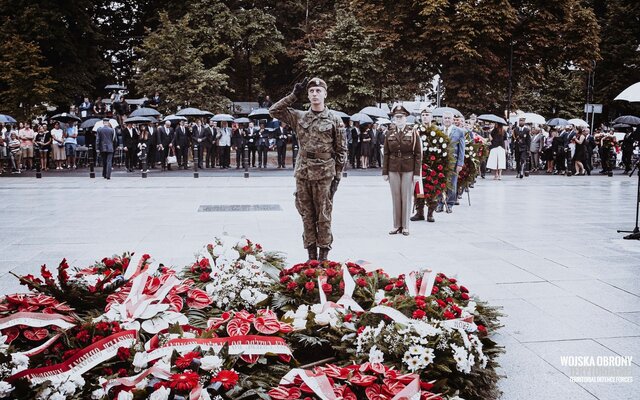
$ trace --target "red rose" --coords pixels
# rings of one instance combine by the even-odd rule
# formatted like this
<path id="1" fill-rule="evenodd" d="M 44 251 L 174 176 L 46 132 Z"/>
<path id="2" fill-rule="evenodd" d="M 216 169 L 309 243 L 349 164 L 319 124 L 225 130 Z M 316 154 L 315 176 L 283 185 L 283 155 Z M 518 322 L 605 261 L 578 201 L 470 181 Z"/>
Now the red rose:
<path id="1" fill-rule="evenodd" d="M 367 282 L 364 278 L 360 278 L 356 280 L 357 285 L 361 287 L 363 287 L 367 286 Z"/>
<path id="2" fill-rule="evenodd" d="M 412 317 L 415 319 L 421 319 L 425 317 L 426 313 L 422 310 L 416 310 L 415 312 L 414 310 Z"/>
<path id="3" fill-rule="evenodd" d="M 199 277 L 200 281 L 202 282 L 206 282 L 210 280 L 210 274 L 207 272 L 203 272 Z"/>
<path id="4" fill-rule="evenodd" d="M 466 293 L 463 292 L 461 295 L 461 298 L 464 300 L 469 300 L 470 296 Z"/>
<path id="5" fill-rule="evenodd" d="M 126 368 L 120 368 L 117 373 L 119 377 L 124 377 L 128 375 L 128 372 Z"/>
<path id="6" fill-rule="evenodd" d="M 464 286 L 460 286 L 460 291 L 464 292 L 462 293 L 467 293 L 469 292 L 467 288 Z"/>
<path id="7" fill-rule="evenodd" d="M 345 315 L 344 316 L 343 318 L 344 322 L 351 322 L 353 317 L 353 314 L 350 313 Z"/>
<path id="8" fill-rule="evenodd" d="M 316 267 L 321 263 L 317 260 L 310 260 L 308 264 L 310 264 L 308 265 L 312 267 Z"/>
<path id="9" fill-rule="evenodd" d="M 478 324 L 477 327 L 479 332 L 484 333 L 482 334 L 486 334 L 487 332 L 487 330 L 485 326 L 484 325 Z"/>
<path id="10" fill-rule="evenodd" d="M 306 270 L 305 269 L 304 273 L 307 277 L 311 277 L 315 276 L 316 272 L 315 269 L 311 268 L 310 268 Z"/>
<path id="11" fill-rule="evenodd" d="M 458 307 L 454 305 L 453 304 L 452 308 L 455 314 L 460 315 L 462 310 Z"/>
<path id="12" fill-rule="evenodd" d="M 357 330 L 357 334 L 359 335 L 363 332 L 365 328 L 364 326 L 360 326 Z"/>
<path id="13" fill-rule="evenodd" d="M 439 289 L 437 286 L 433 286 L 432 290 L 432 294 L 434 294 L 438 293 Z"/>
<path id="14" fill-rule="evenodd" d="M 449 280 L 448 278 L 449 282 L 453 284 L 453 283 L 457 283 L 457 279 L 453 278 L 449 278 Z"/>
<path id="15" fill-rule="evenodd" d="M 290 276 L 282 276 L 280 279 L 280 283 L 285 283 L 289 281 L 291 279 Z"/>
<path id="16" fill-rule="evenodd" d="M 76 334 L 75 338 L 79 341 L 82 342 L 88 342 L 90 339 L 90 335 L 88 331 L 84 329 L 82 330 Z"/>
<path id="17" fill-rule="evenodd" d="M 297 287 L 298 286 L 297 283 L 292 281 L 293 282 L 289 282 L 286 287 L 289 290 L 295 290 Z"/>
<path id="18" fill-rule="evenodd" d="M 444 189 L 446 186 L 445 182 L 444 184 L 443 182 L 440 186 L 442 186 L 440 187 Z"/>
<path id="19" fill-rule="evenodd" d="M 312 291 L 315 287 L 315 283 L 311 281 L 305 283 L 305 289 L 308 291 Z"/>
<path id="20" fill-rule="evenodd" d="M 202 258 L 199 263 L 200 267 L 205 268 L 210 266 L 209 259 L 207 258 Z"/>
<path id="21" fill-rule="evenodd" d="M 446 303 L 442 300 L 440 299 L 438 299 L 436 300 L 438 304 L 441 308 L 445 308 L 446 307 Z"/>
<path id="22" fill-rule="evenodd" d="M 334 269 L 327 269 L 325 272 L 326 276 L 331 278 L 332 277 L 336 276 L 339 273 Z"/>
<path id="23" fill-rule="evenodd" d="M 444 318 L 447 319 L 454 319 L 455 317 L 453 313 L 449 311 L 445 311 L 443 314 Z"/>
<path id="24" fill-rule="evenodd" d="M 201 356 L 199 352 L 192 351 L 194 352 L 185 353 L 184 355 L 179 357 L 175 360 L 175 364 L 178 368 L 182 369 L 186 369 L 190 366 L 194 359 L 201 358 Z"/>
<path id="25" fill-rule="evenodd" d="M 452 297 L 448 297 L 445 299 L 447 303 L 453 303 L 453 299 Z"/>
<path id="26" fill-rule="evenodd" d="M 398 280 L 395 282 L 395 286 L 398 288 L 402 288 L 404 285 L 404 281 L 400 280 Z"/>
<path id="27" fill-rule="evenodd" d="M 393 284 L 389 284 L 385 286 L 384 289 L 385 291 L 389 291 L 393 290 L 394 286 Z"/>
<path id="28" fill-rule="evenodd" d="M 185 371 L 184 373 L 180 373 L 171 375 L 169 382 L 169 386 L 174 389 L 178 391 L 189 391 L 196 387 L 198 384 L 200 377 L 196 372 L 190 371 Z"/>
<path id="29" fill-rule="evenodd" d="M 333 288 L 331 284 L 330 284 L 324 283 L 326 284 L 322 284 L 322 289 L 325 293 L 330 294 L 332 292 L 332 288 Z"/>
<path id="30" fill-rule="evenodd" d="M 221 370 L 216 376 L 211 379 L 211 382 L 217 382 L 221 383 L 226 390 L 230 389 L 238 383 L 239 375 L 235 371 L 231 370 Z"/>
<path id="31" fill-rule="evenodd" d="M 435 282 L 438 283 L 442 283 L 443 281 L 444 280 L 440 277 L 438 276 L 435 278 Z"/>
<path id="32" fill-rule="evenodd" d="M 443 166 L 442 165 L 438 165 L 437 167 L 438 171 L 442 171 L 443 170 Z"/>
<path id="33" fill-rule="evenodd" d="M 340 281 L 339 286 L 340 289 L 343 290 L 345 286 L 345 285 L 344 281 Z"/>
<path id="34" fill-rule="evenodd" d="M 102 260 L 104 261 L 103 262 L 107 268 L 110 268 L 114 266 L 115 265 L 115 261 L 112 259 L 106 258 Z"/>
<path id="35" fill-rule="evenodd" d="M 436 157 L 433 155 L 431 155 L 430 158 L 431 161 L 435 161 Z"/>
<path id="36" fill-rule="evenodd" d="M 125 361 L 128 360 L 131 354 L 130 349 L 125 347 L 120 347 L 117 352 L 117 356 L 121 361 Z"/>
<path id="37" fill-rule="evenodd" d="M 459 287 L 457 285 L 453 284 L 452 284 L 448 286 L 450 287 L 449 288 L 453 291 L 454 291 L 454 292 L 459 290 Z"/>
<path id="38" fill-rule="evenodd" d="M 426 302 L 422 300 L 416 300 L 416 306 L 421 309 L 427 308 L 426 307 Z"/>

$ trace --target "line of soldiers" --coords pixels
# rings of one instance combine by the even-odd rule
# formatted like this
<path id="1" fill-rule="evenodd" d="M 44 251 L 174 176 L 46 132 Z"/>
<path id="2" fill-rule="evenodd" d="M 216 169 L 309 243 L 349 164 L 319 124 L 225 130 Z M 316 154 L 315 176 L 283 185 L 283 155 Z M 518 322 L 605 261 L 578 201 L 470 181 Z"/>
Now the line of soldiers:
<path id="1" fill-rule="evenodd" d="M 164 170 L 170 170 L 173 159 L 179 168 L 189 169 L 188 161 L 191 154 L 194 161 L 197 159 L 198 168 L 231 168 L 231 152 L 235 152 L 236 169 L 241 168 L 245 163 L 249 166 L 256 167 L 256 160 L 259 168 L 267 168 L 268 154 L 269 150 L 277 150 L 277 160 L 278 168 L 285 168 L 286 150 L 288 142 L 292 144 L 294 168 L 298 149 L 297 138 L 294 131 L 283 122 L 279 128 L 267 129 L 264 122 L 260 122 L 257 129 L 252 121 L 242 127 L 235 123 L 229 126 L 229 122 L 210 120 L 208 125 L 204 125 L 202 119 L 198 119 L 190 125 L 182 119 L 174 128 L 171 121 L 165 121 L 163 126 L 127 123 L 120 131 L 122 137 L 125 165 L 129 172 L 142 167 L 144 160 L 149 168 L 154 169 L 159 162 Z"/>

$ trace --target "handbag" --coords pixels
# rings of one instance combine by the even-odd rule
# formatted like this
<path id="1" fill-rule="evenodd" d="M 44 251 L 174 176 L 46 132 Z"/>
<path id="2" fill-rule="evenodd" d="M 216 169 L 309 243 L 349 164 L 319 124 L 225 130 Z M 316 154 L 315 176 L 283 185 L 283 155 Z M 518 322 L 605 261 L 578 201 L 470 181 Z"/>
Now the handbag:
<path id="1" fill-rule="evenodd" d="M 173 149 L 170 149 L 169 155 L 167 156 L 166 163 L 168 165 L 173 164 L 177 164 L 177 158 L 174 153 Z"/>

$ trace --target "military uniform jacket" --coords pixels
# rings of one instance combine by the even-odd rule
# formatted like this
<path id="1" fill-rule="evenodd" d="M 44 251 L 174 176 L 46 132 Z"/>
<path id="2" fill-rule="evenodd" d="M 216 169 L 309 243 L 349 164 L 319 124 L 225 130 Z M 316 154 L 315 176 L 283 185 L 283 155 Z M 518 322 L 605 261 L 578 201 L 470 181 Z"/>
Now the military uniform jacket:
<path id="1" fill-rule="evenodd" d="M 394 123 L 392 124 L 386 134 L 384 145 L 384 152 L 383 175 L 387 175 L 391 172 L 412 172 L 416 176 L 420 175 L 421 163 L 421 142 L 416 132 L 407 125 L 402 131 L 398 131 Z"/>
<path id="2" fill-rule="evenodd" d="M 296 162 L 294 175 L 297 179 L 320 180 L 335 177 L 339 179 L 345 164 L 347 153 L 346 141 L 344 135 L 339 131 L 340 119 L 326 107 L 322 112 L 316 113 L 311 110 L 305 111 L 296 110 L 291 107 L 296 102 L 296 96 L 291 94 L 277 102 L 269 109 L 270 115 L 288 124 L 296 133 L 300 151 Z"/>

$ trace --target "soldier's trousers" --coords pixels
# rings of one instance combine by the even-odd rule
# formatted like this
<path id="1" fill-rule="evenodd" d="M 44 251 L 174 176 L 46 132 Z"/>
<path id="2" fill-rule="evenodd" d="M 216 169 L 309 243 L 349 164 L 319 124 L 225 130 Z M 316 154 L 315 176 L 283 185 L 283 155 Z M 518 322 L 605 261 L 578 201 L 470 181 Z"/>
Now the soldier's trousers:
<path id="1" fill-rule="evenodd" d="M 319 180 L 296 179 L 295 205 L 302 218 L 303 224 L 303 243 L 305 248 L 316 246 L 323 248 L 331 249 L 331 245 L 333 240 L 331 229 L 332 200 L 330 196 L 330 188 L 333 177 Z"/>

